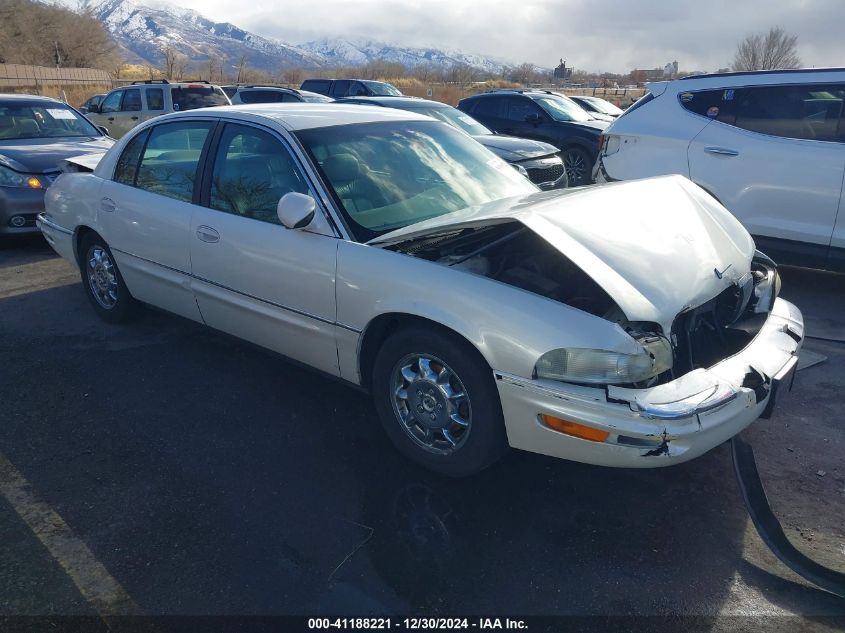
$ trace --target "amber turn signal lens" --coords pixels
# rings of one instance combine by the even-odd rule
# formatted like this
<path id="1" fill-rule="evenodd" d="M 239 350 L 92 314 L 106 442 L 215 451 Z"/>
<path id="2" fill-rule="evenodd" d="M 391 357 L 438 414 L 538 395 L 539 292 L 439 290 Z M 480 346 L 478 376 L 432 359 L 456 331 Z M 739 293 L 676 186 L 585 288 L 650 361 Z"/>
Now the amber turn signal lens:
<path id="1" fill-rule="evenodd" d="M 570 421 L 543 414 L 541 418 L 544 424 L 548 427 L 559 432 L 572 436 L 591 441 L 600 442 L 607 440 L 610 434 L 605 431 L 597 429 Z"/>
<path id="2" fill-rule="evenodd" d="M 36 177 L 29 177 L 27 180 L 27 187 L 34 189 L 39 189 L 43 188 L 42 182 Z"/>

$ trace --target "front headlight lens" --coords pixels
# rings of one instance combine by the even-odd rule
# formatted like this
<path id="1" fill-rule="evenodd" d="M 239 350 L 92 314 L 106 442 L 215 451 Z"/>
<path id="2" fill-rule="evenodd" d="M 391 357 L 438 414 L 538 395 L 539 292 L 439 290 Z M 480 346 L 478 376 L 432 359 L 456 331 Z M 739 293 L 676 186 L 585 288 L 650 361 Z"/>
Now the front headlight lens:
<path id="1" fill-rule="evenodd" d="M 627 384 L 647 381 L 670 369 L 672 365 L 672 351 L 669 342 L 664 337 L 654 336 L 639 340 L 644 350 L 639 354 L 625 354 L 604 350 L 580 348 L 555 349 L 540 357 L 535 366 L 535 377 L 567 382 L 609 384 Z"/>
<path id="2" fill-rule="evenodd" d="M 44 189 L 42 181 L 36 176 L 31 174 L 22 174 L 6 167 L 0 166 L 0 186 L 36 189 Z"/>

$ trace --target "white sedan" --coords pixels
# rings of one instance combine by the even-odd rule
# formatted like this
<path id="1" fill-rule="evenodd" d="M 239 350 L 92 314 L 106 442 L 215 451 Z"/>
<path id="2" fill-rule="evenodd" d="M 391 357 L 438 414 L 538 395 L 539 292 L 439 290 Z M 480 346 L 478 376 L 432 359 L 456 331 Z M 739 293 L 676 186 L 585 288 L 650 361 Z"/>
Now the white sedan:
<path id="1" fill-rule="evenodd" d="M 160 117 L 139 126 L 114 146 L 91 172 L 63 174 L 48 191 L 39 226 L 56 251 L 80 268 L 84 288 L 96 313 L 111 323 L 130 318 L 140 302 L 151 304 L 248 340 L 371 391 L 384 429 L 401 452 L 431 469 L 455 476 L 471 474 L 496 460 L 509 446 L 567 459 L 608 466 L 658 467 L 690 460 L 726 440 L 772 409 L 778 388 L 793 375 L 804 333 L 801 312 L 780 298 L 777 267 L 758 251 L 744 228 L 710 196 L 683 177 L 670 177 L 563 192 L 542 192 L 470 137 L 424 116 L 398 110 L 339 105 L 275 104 L 197 110 Z"/>

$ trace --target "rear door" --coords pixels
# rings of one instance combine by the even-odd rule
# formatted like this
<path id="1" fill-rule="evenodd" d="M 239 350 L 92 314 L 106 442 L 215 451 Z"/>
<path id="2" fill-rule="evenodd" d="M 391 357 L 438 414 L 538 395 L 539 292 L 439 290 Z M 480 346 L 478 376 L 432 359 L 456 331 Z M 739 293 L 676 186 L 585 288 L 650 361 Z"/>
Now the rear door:
<path id="1" fill-rule="evenodd" d="M 117 138 L 121 135 L 117 131 L 112 129 L 115 116 L 120 110 L 120 106 L 123 94 L 123 90 L 115 90 L 107 95 L 102 101 L 99 112 L 86 115 L 89 120 L 96 125 L 106 127 L 113 138 Z"/>
<path id="2" fill-rule="evenodd" d="M 300 165 L 285 142 L 274 133 L 261 127 L 230 122 L 221 130 L 214 154 L 207 162 L 201 207 L 194 212 L 190 238 L 190 253 L 193 276 L 192 286 L 205 322 L 211 326 L 336 375 L 338 367 L 335 333 L 336 310 L 334 293 L 337 239 L 330 230 L 290 230 L 281 225 L 276 210 L 279 199 L 288 192 L 312 193 Z"/>
<path id="3" fill-rule="evenodd" d="M 137 299 L 192 319 L 201 320 L 190 286 L 190 251 L 191 219 L 194 209 L 196 175 L 213 127 L 213 121 L 184 121 L 161 123 L 140 133 L 127 144 L 119 158 L 112 180 L 105 181 L 102 187 L 98 223 L 104 238 L 112 250 L 129 289 Z"/>
<path id="4" fill-rule="evenodd" d="M 524 138 L 528 138 L 542 141 L 547 139 L 548 134 L 544 134 L 544 128 L 550 124 L 550 118 L 532 99 L 524 97 L 507 97 L 505 101 L 504 116 L 505 120 L 501 132 Z M 533 116 L 537 118 L 532 121 L 527 121 L 526 118 Z"/>
<path id="5" fill-rule="evenodd" d="M 710 191 L 757 237 L 762 249 L 786 261 L 799 257 L 802 265 L 824 265 L 837 217 L 845 172 L 845 146 L 842 142 L 840 126 L 845 95 L 845 84 L 824 85 L 805 84 L 785 86 L 760 86 L 706 91 L 705 100 L 698 103 L 698 113 L 712 119 L 688 146 L 690 178 Z M 694 103 L 700 94 L 685 103 Z"/>
<path id="6" fill-rule="evenodd" d="M 496 132 L 503 133 L 503 129 L 507 127 L 510 123 L 506 117 L 504 103 L 505 105 L 505 99 L 501 97 L 482 97 L 469 102 L 470 106 L 468 113 L 487 127 Z"/>
<path id="7" fill-rule="evenodd" d="M 112 137 L 120 138 L 140 122 L 141 113 L 143 108 L 141 93 L 140 88 L 127 88 L 123 92 L 120 108 L 117 112 L 111 113 L 107 126 Z"/>
<path id="8" fill-rule="evenodd" d="M 335 80 L 332 85 L 330 91 L 330 96 L 334 98 L 338 98 L 346 96 L 350 89 L 352 82 L 348 80 Z"/>
<path id="9" fill-rule="evenodd" d="M 144 89 L 145 107 L 141 115 L 141 120 L 145 121 L 160 115 L 164 113 L 165 109 L 164 94 L 164 89 L 161 87 L 148 87 Z"/>

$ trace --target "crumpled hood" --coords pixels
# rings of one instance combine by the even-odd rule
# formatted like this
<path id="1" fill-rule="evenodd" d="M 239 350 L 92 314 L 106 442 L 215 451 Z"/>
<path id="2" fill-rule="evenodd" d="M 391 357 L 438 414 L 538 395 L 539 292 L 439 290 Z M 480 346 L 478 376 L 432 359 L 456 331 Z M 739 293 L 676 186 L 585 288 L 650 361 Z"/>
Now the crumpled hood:
<path id="1" fill-rule="evenodd" d="M 681 175 L 654 178 L 569 190 L 545 192 L 517 198 L 511 198 L 465 209 L 393 231 L 368 243 L 385 245 L 456 229 L 519 221 L 546 240 L 594 279 L 617 303 L 629 320 L 657 322 L 668 332 L 676 316 L 686 308 L 697 306 L 713 298 L 749 271 L 755 247 L 751 236 L 731 214 L 702 189 Z"/>
<path id="2" fill-rule="evenodd" d="M 491 134 L 472 137 L 477 141 L 508 162 L 513 162 L 531 159 L 558 153 L 558 148 L 545 142 L 503 135 Z"/>
<path id="3" fill-rule="evenodd" d="M 44 138 L 12 140 L 0 140 L 0 164 L 4 164 L 18 171 L 30 173 L 41 173 L 57 171 L 62 160 L 72 156 L 103 151 L 107 150 L 114 144 L 114 140 L 107 137 L 81 137 L 79 138 L 56 138 L 48 139 Z"/>

